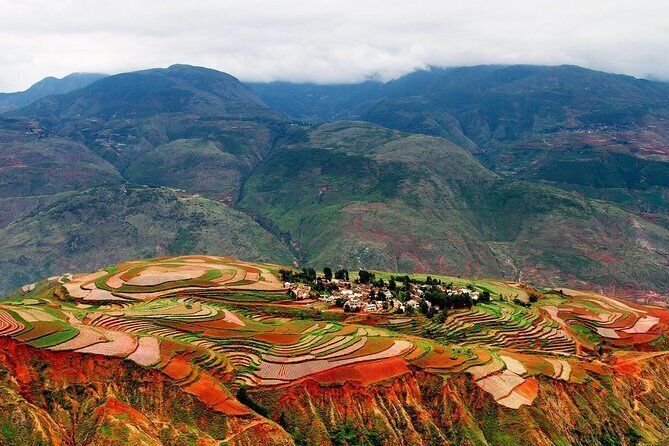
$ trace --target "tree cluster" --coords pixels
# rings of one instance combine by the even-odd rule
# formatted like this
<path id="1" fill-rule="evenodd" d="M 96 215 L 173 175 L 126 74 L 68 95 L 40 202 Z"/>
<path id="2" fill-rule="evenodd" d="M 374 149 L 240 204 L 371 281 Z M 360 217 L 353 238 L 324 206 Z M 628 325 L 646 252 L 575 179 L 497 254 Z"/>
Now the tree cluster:
<path id="1" fill-rule="evenodd" d="M 375 278 L 375 274 L 371 272 L 364 270 L 359 270 L 358 275 L 358 279 L 357 279 L 360 284 L 368 284 L 373 283 Z"/>
<path id="2" fill-rule="evenodd" d="M 446 291 L 442 291 L 437 288 L 433 288 L 425 293 L 424 298 L 434 306 L 436 306 L 442 309 L 454 309 L 471 308 L 474 304 L 474 302 L 468 293 L 460 293 L 449 295 Z"/>
<path id="3" fill-rule="evenodd" d="M 317 277 L 316 271 L 312 268 L 304 268 L 299 272 L 292 270 L 279 269 L 279 274 L 283 282 L 293 282 L 312 283 L 316 281 Z"/>

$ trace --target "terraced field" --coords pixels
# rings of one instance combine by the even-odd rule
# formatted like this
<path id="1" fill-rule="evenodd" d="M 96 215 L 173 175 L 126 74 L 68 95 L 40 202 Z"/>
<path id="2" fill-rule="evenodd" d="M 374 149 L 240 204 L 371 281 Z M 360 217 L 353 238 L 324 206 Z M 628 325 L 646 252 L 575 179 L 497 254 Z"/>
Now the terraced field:
<path id="1" fill-rule="evenodd" d="M 443 324 L 424 318 L 392 319 L 382 326 L 389 329 L 438 340 L 443 343 L 476 344 L 516 349 L 568 354 L 576 353 L 577 341 L 555 321 L 545 317 L 539 310 L 505 302 L 495 302 L 476 305 L 472 309 L 452 312 Z"/>
<path id="2" fill-rule="evenodd" d="M 657 345 L 664 345 L 664 339 L 669 321 L 666 310 L 623 302 L 600 294 L 566 289 L 560 291 L 563 298 L 554 295 L 541 306 L 541 311 L 574 337 L 586 348 L 593 349 L 601 345 L 606 345 L 615 348 L 627 348 L 636 346 Z"/>
<path id="3" fill-rule="evenodd" d="M 144 367 L 158 369 L 212 409 L 231 415 L 247 415 L 253 410 L 236 399 L 240 387 L 286 387 L 308 380 L 321 384 L 351 382 L 369 385 L 408 373 L 411 367 L 446 376 L 467 374 L 499 404 L 514 409 L 533 404 L 544 380 L 583 382 L 589 375 L 608 373 L 613 365 L 594 351 L 601 344 L 633 354 L 636 348 L 661 351 L 669 322 L 669 311 L 635 306 L 603 296 L 573 291 L 549 295 L 530 308 L 503 299 L 503 293 L 494 296 L 490 303 L 475 305 L 471 310 L 451 312 L 443 324 L 422 316 L 404 317 L 387 313 L 346 315 L 331 309 L 315 309 L 312 304 L 290 301 L 277 277 L 275 266 L 244 263 L 226 257 L 190 256 L 125 263 L 89 274 L 54 277 L 25 287 L 0 304 L 0 336 L 8 336 L 37 348 L 124 358 Z"/>

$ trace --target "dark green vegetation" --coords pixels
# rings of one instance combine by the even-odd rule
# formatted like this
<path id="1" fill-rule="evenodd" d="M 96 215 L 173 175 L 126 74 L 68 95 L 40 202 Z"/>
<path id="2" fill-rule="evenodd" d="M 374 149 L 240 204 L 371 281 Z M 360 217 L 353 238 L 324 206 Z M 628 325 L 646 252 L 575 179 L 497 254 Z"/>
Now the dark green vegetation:
<path id="1" fill-rule="evenodd" d="M 668 291 L 669 220 L 667 158 L 667 85 L 570 67 L 478 67 L 419 71 L 392 82 L 333 86 L 278 84 L 253 85 L 262 100 L 231 75 L 204 68 L 177 65 L 164 69 L 154 69 L 106 77 L 76 91 L 44 98 L 0 118 L 0 238 L 6 265 L 0 287 L 5 292 L 39 276 L 97 267 L 131 257 L 206 251 L 249 259 L 288 263 L 296 259 L 309 267 L 372 268 L 514 278 L 546 284 L 621 286 L 626 289 Z M 155 194 L 141 206 L 116 195 L 124 183 L 129 196 Z M 353 118 L 377 124 L 345 121 L 319 126 L 299 124 L 290 119 L 312 122 Z M 535 183 L 544 182 L 581 193 L 576 195 Z M 163 187 L 139 190 L 127 184 Z M 192 211 L 193 204 L 217 210 Z M 225 205 L 241 208 L 250 218 L 236 212 Z M 60 209 L 73 210 L 65 220 Z M 197 193 L 203 198 L 178 198 Z"/>
<path id="2" fill-rule="evenodd" d="M 26 116 L 38 122 L 42 132 L 71 138 L 80 141 L 98 155 L 112 164 L 130 180 L 147 184 L 177 187 L 190 187 L 193 192 L 205 192 L 219 199 L 234 201 L 243 179 L 261 159 L 270 152 L 273 139 L 281 127 L 280 116 L 260 101 L 251 91 L 232 76 L 210 69 L 176 65 L 166 69 L 156 69 L 111 76 L 72 93 L 45 98 L 15 112 L 15 116 Z M 217 172 L 218 180 L 207 179 Z"/>
<path id="3" fill-rule="evenodd" d="M 590 282 L 631 287 L 634 283 L 661 288 L 669 279 L 663 253 L 669 243 L 669 231 L 608 204 L 591 201 L 551 188 L 502 178 L 488 170 L 464 150 L 440 138 L 405 134 L 361 122 L 339 122 L 310 129 L 295 126 L 289 130 L 270 156 L 254 173 L 246 183 L 239 207 L 260 215 L 262 221 L 272 222 L 274 231 L 283 235 L 285 240 L 299 243 L 299 253 L 305 263 L 407 271 L 446 271 L 467 276 L 518 277 L 541 283 L 567 282 L 576 277 Z"/>
<path id="4" fill-rule="evenodd" d="M 95 188 L 69 196 L 37 211 L 0 230 L 1 254 L 0 268 L 3 272 L 0 278 L 0 289 L 7 289 L 31 282 L 44 275 L 71 270 L 80 265 L 93 269 L 137 256 L 150 257 L 194 252 L 211 253 L 224 253 L 245 258 L 288 263 L 292 260 L 292 256 L 280 242 L 246 215 L 216 201 L 177 193 L 171 189 L 130 186 Z"/>
<path id="5" fill-rule="evenodd" d="M 593 197 L 615 202 L 637 211 L 649 212 L 665 223 L 669 209 L 669 149 L 669 85 L 570 66 L 547 67 L 535 66 L 476 66 L 448 69 L 435 68 L 416 72 L 386 84 L 369 82 L 363 84 L 330 86 L 272 84 L 252 85 L 263 100 L 287 114 L 302 120 L 362 119 L 400 130 L 444 137 L 473 152 L 489 167 L 501 174 L 534 181 L 546 182 Z"/>
<path id="6" fill-rule="evenodd" d="M 24 91 L 9 93 L 0 93 L 0 113 L 28 105 L 33 102 L 46 96 L 67 93 L 84 87 L 107 76 L 105 74 L 95 73 L 73 73 L 60 79 L 49 77 L 43 79 Z"/>

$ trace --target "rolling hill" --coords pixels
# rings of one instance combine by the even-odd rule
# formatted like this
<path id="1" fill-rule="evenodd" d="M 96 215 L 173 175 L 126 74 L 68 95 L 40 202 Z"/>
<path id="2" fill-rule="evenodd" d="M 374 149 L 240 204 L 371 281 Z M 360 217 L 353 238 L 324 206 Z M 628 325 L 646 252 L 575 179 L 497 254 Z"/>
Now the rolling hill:
<path id="1" fill-rule="evenodd" d="M 649 217 L 666 223 L 669 210 L 667 183 L 669 176 L 669 86 L 665 83 L 600 72 L 573 66 L 474 66 L 444 69 L 435 67 L 415 72 L 390 82 L 327 86 L 276 83 L 251 85 L 267 103 L 296 119 L 314 121 L 345 119 L 361 119 L 404 131 L 444 137 L 471 151 L 486 165 L 501 175 L 547 183 L 588 196 L 618 203 L 634 211 L 654 214 Z"/>
<path id="2" fill-rule="evenodd" d="M 227 257 L 191 255 L 129 261 L 89 273 L 58 275 L 24 287 L 0 303 L 0 440 L 3 444 L 176 445 L 395 445 L 548 445 L 664 444 L 669 437 L 666 416 L 669 375 L 666 338 L 669 328 L 669 312 L 656 307 L 632 305 L 602 294 L 566 289 L 537 289 L 515 282 L 466 280 L 434 276 L 477 293 L 490 292 L 491 300 L 433 315 L 378 309 L 349 313 L 321 299 L 296 300 L 288 297 L 277 265 L 244 262 Z M 530 292 L 538 297 L 533 304 L 514 298 Z M 370 285 L 351 284 L 358 293 L 370 294 Z M 413 276 L 413 290 L 428 284 Z"/>
<path id="3" fill-rule="evenodd" d="M 196 251 L 209 253 L 228 252 L 240 258 L 274 262 L 291 263 L 293 256 L 284 245 L 246 215 L 218 202 L 168 189 L 143 186 L 118 185 L 91 189 L 63 197 L 0 229 L 1 253 L 0 267 L 3 272 L 0 278 L 0 289 L 9 290 L 35 280 L 41 276 L 62 273 L 79 268 L 97 268 L 116 262 L 140 256 L 155 256 L 188 253 Z"/>
<path id="4" fill-rule="evenodd" d="M 92 268 L 131 257 L 184 252 L 194 249 L 208 251 L 226 250 L 248 260 L 270 260 L 291 262 L 293 257 L 276 238 L 258 226 L 253 220 L 222 203 L 234 203 L 243 181 L 271 149 L 274 138 L 282 131 L 284 120 L 231 75 L 203 68 L 176 65 L 171 67 L 106 77 L 69 93 L 46 97 L 0 117 L 0 223 L 2 244 L 7 255 L 4 271 L 0 278 L 0 289 L 6 292 L 39 275 L 50 275 L 74 268 Z M 167 189 L 139 189 L 136 184 L 189 190 L 185 193 Z M 106 247 L 102 255 L 94 253 L 101 245 Z M 207 198 L 191 197 L 203 193 Z"/>
<path id="5" fill-rule="evenodd" d="M 626 288 L 664 289 L 668 281 L 667 254 L 669 231 L 609 204 L 589 200 L 555 189 L 526 182 L 505 179 L 488 170 L 464 150 L 440 138 L 406 134 L 363 122 L 338 122 L 311 128 L 294 126 L 247 181 L 239 206 L 285 240 L 297 245 L 303 261 L 309 264 L 415 271 L 445 271 L 468 276 L 517 278 L 538 283 L 595 284 Z"/>
<path id="6" fill-rule="evenodd" d="M 119 183 L 123 178 L 115 167 L 98 155 L 85 145 L 75 140 L 57 135 L 48 135 L 37 121 L 21 118 L 0 117 L 0 164 L 4 172 L 0 179 L 0 197 L 4 198 L 49 195 L 61 192 L 82 190 L 91 187 L 107 184 Z"/>
<path id="7" fill-rule="evenodd" d="M 129 180 L 159 186 L 180 187 L 188 183 L 194 192 L 205 192 L 223 201 L 235 201 L 242 182 L 252 169 L 271 149 L 273 139 L 281 130 L 283 123 L 280 114 L 267 106 L 233 76 L 210 69 L 175 64 L 167 69 L 154 69 L 110 76 L 74 92 L 42 99 L 22 109 L 13 111 L 11 115 L 27 117 L 40 123 L 45 132 L 81 142 L 98 155 L 112 164 Z M 203 168 L 216 169 L 221 177 L 207 185 L 196 179 Z M 174 161 L 182 165 L 177 171 L 172 171 Z"/>

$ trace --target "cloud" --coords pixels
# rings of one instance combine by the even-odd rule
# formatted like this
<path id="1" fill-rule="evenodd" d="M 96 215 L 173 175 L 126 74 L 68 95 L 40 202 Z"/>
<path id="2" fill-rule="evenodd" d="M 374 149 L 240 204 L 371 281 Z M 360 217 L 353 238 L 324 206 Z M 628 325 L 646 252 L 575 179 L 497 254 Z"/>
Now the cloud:
<path id="1" fill-rule="evenodd" d="M 63 76 L 77 70 L 113 73 L 180 63 L 203 65 L 222 70 L 248 81 L 291 80 L 323 83 L 359 81 L 371 76 L 387 80 L 428 65 L 454 66 L 489 63 L 573 64 L 643 77 L 669 78 L 669 2 L 662 0 L 578 0 L 435 1 L 353 0 L 324 1 L 276 0 L 225 1 L 121 0 L 112 1 L 84 0 L 21 1 L 0 0 L 0 91 L 12 91 L 25 88 L 47 75 Z"/>

